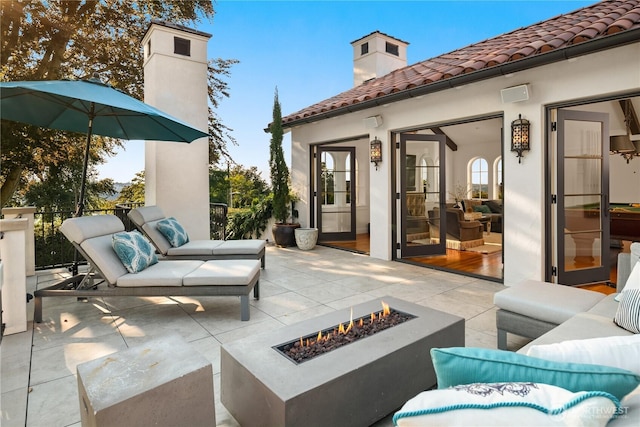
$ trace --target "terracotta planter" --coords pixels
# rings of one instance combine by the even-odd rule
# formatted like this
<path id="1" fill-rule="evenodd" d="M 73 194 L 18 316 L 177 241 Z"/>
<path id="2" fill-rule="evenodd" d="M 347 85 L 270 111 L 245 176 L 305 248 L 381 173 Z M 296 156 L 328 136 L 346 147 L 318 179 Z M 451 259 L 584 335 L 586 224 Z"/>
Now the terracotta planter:
<path id="1" fill-rule="evenodd" d="M 276 223 L 272 228 L 272 232 L 274 239 L 275 244 L 278 246 L 283 247 L 295 246 L 296 244 L 294 232 L 295 229 L 300 228 L 300 224 L 297 223 L 293 224 L 288 224 Z"/>
<path id="2" fill-rule="evenodd" d="M 295 238 L 295 242 L 299 249 L 304 250 L 310 250 L 314 248 L 317 242 L 318 234 L 318 228 L 299 228 L 294 230 Z"/>

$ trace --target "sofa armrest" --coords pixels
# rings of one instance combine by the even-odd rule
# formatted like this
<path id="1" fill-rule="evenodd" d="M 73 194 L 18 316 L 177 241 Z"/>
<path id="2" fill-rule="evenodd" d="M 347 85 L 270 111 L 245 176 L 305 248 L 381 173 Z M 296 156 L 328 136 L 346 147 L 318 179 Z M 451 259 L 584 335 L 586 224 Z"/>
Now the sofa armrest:
<path id="1" fill-rule="evenodd" d="M 618 253 L 617 274 L 617 280 L 616 284 L 617 292 L 621 292 L 624 287 L 631 272 L 631 253 Z"/>

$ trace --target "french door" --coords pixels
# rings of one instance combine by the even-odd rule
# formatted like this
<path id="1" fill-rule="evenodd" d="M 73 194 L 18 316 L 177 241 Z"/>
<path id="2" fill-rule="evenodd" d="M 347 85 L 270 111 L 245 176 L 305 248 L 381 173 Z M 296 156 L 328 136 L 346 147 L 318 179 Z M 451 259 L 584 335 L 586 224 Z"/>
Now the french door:
<path id="1" fill-rule="evenodd" d="M 561 109 L 557 109 L 556 180 L 556 243 L 558 283 L 572 285 L 604 281 L 609 280 L 610 271 L 609 260 L 610 235 L 609 200 L 609 145 L 608 114 Z"/>
<path id="2" fill-rule="evenodd" d="M 418 256 L 446 254 L 446 215 L 442 214 L 446 212 L 445 167 L 445 154 L 446 136 L 440 135 L 406 134 L 402 133 L 400 137 L 400 141 L 398 149 L 398 173 L 397 173 L 399 209 L 397 233 L 396 237 L 400 250 L 399 258 Z"/>
<path id="3" fill-rule="evenodd" d="M 320 146 L 317 152 L 316 158 L 317 208 L 317 226 L 319 231 L 318 236 L 319 241 L 333 241 L 356 240 L 356 234 L 355 163 L 355 147 L 340 147 Z"/>

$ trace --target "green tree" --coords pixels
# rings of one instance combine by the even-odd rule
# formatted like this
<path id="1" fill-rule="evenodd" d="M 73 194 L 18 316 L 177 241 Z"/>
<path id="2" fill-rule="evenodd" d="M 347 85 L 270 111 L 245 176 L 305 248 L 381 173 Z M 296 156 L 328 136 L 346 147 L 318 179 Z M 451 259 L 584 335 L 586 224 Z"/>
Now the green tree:
<path id="1" fill-rule="evenodd" d="M 136 173 L 130 184 L 123 187 L 119 195 L 116 199 L 116 203 L 125 203 L 129 202 L 138 203 L 144 203 L 145 199 L 145 177 L 144 170 L 140 172 Z"/>
<path id="2" fill-rule="evenodd" d="M 288 220 L 289 212 L 288 205 L 290 201 L 289 192 L 289 172 L 284 158 L 284 154 L 282 146 L 283 134 L 281 108 L 278 96 L 277 87 L 274 96 L 272 123 L 270 125 L 271 140 L 270 141 L 270 161 L 269 159 L 271 183 L 273 195 L 273 214 L 277 222 L 284 223 Z"/>
<path id="3" fill-rule="evenodd" d="M 98 71 L 102 81 L 139 99 L 143 98 L 143 56 L 140 44 L 152 18 L 184 25 L 192 25 L 203 19 L 211 21 L 214 15 L 212 0 L 175 1 L 171 0 L 137 1 L 125 0 L 33 1 L 3 0 L 0 4 L 2 23 L 0 30 L 0 81 L 75 79 L 85 78 Z M 68 146 L 82 145 L 83 135 L 69 134 L 62 138 L 63 133 L 3 120 L 0 180 L 0 207 L 11 200 L 15 191 L 35 179 L 47 168 L 69 162 Z M 208 62 L 210 157 L 212 162 L 228 155 L 226 145 L 228 141 L 235 144 L 230 132 L 213 111 L 222 98 L 230 96 L 224 79 L 236 60 L 213 59 Z M 110 138 L 94 138 L 92 160 L 98 163 L 121 142 Z"/>

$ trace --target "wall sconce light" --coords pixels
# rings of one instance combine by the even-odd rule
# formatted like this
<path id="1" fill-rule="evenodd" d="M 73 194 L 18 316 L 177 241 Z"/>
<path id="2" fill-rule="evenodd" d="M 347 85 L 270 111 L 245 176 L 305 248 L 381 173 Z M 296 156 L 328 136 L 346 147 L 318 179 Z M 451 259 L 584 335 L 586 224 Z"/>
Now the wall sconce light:
<path id="1" fill-rule="evenodd" d="M 378 163 L 382 161 L 382 142 L 375 137 L 370 143 L 370 161 L 375 164 L 376 170 L 378 170 Z"/>
<path id="2" fill-rule="evenodd" d="M 518 161 L 521 163 L 521 159 L 524 151 L 530 151 L 530 123 L 527 119 L 522 119 L 519 113 L 519 118 L 511 123 L 511 152 L 517 152 Z"/>

